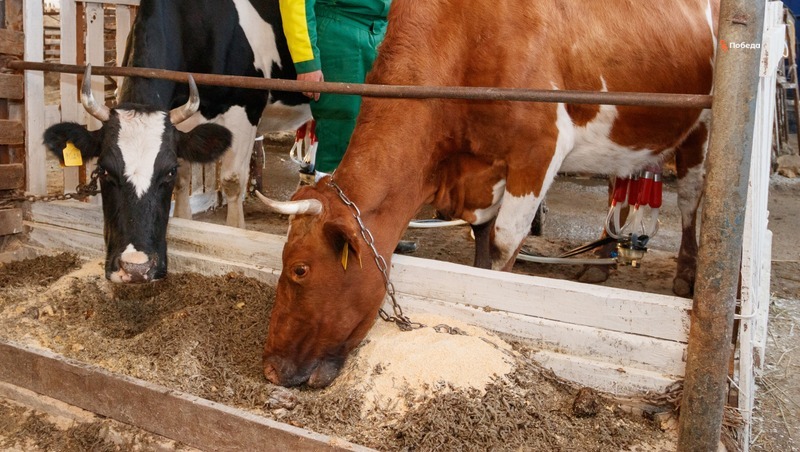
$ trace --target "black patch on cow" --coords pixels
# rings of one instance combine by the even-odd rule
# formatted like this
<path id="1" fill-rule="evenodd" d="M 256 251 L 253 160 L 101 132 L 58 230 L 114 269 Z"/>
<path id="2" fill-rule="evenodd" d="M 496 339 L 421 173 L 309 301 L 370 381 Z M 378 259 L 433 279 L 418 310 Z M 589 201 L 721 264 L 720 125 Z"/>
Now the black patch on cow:
<path id="1" fill-rule="evenodd" d="M 233 2 L 210 0 L 143 0 L 127 44 L 124 66 L 150 67 L 181 71 L 242 76 L 263 77 L 263 73 L 254 66 L 254 54 L 239 23 L 238 15 Z M 236 105 L 244 107 L 251 125 L 257 124 L 267 103 L 270 91 L 199 85 L 199 92 L 201 101 L 200 110 L 205 118 L 214 118 Z M 188 98 L 188 84 L 154 79 L 131 78 L 123 86 L 120 96 L 121 101 L 152 104 L 162 109 L 170 109 L 184 104 Z M 296 80 L 296 75 L 283 32 L 278 1 L 250 0 L 262 19 L 272 25 L 282 66 L 274 65 L 270 76 Z M 297 105 L 308 102 L 308 98 L 299 93 L 272 92 L 272 98 L 288 105 Z"/>
<path id="2" fill-rule="evenodd" d="M 101 154 L 102 130 L 90 132 L 82 125 L 72 122 L 64 122 L 52 126 L 46 129 L 43 138 L 43 143 L 49 151 L 56 155 L 61 163 L 64 164 L 63 150 L 66 146 L 67 142 L 71 142 L 81 151 L 82 159 L 87 160 L 96 157 Z"/>
<path id="3" fill-rule="evenodd" d="M 184 133 L 178 132 L 178 140 L 177 147 L 178 157 L 194 162 L 207 163 L 215 160 L 224 152 L 231 147 L 232 139 L 232 133 L 226 128 L 216 124 L 203 124 L 196 127 L 189 133 Z"/>

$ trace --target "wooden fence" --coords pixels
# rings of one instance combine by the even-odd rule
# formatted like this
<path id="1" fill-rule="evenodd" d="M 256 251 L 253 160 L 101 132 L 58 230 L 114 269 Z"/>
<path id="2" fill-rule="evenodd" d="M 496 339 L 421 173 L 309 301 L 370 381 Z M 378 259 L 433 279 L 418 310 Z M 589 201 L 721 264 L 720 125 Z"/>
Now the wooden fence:
<path id="1" fill-rule="evenodd" d="M 25 175 L 23 163 L 24 155 L 24 103 L 24 93 L 23 75 L 0 73 L 0 197 L 14 193 L 24 187 Z M 17 58 L 24 56 L 25 46 L 23 31 L 22 0 L 8 0 L 0 5 L 3 9 L 0 19 L 0 59 Z M 22 210 L 14 204 L 4 204 L 0 202 L 0 238 L 22 232 Z"/>
<path id="2" fill-rule="evenodd" d="M 734 379 L 735 388 L 738 393 L 738 407 L 748 427 L 743 430 L 742 443 L 749 449 L 751 423 L 755 401 L 755 381 L 757 373 L 764 366 L 770 298 L 772 233 L 768 228 L 768 203 L 771 168 L 772 144 L 775 130 L 773 126 L 776 108 L 776 94 L 778 65 L 782 62 L 786 40 L 786 29 L 782 1 L 767 2 L 763 38 L 761 45 L 762 54 L 752 155 L 743 241 L 741 277 L 741 301 L 739 317 L 738 372 Z"/>

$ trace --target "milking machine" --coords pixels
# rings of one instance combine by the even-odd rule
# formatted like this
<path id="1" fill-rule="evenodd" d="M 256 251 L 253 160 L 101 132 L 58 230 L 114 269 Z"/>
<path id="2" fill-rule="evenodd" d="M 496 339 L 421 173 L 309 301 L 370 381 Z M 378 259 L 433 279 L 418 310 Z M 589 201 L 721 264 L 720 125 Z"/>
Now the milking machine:
<path id="1" fill-rule="evenodd" d="M 318 146 L 318 140 L 315 132 L 316 124 L 315 120 L 310 120 L 297 129 L 295 133 L 295 141 L 290 151 L 290 156 L 291 160 L 300 165 L 299 173 L 300 181 L 300 185 L 314 185 L 316 181 L 315 178 L 315 157 Z"/>
<path id="2" fill-rule="evenodd" d="M 606 233 L 611 237 L 617 240 L 617 258 L 618 264 L 629 265 L 635 268 L 640 266 L 642 260 L 647 250 L 647 243 L 658 232 L 659 226 L 658 214 L 662 203 L 663 186 L 661 166 L 653 166 L 647 168 L 644 172 L 631 178 L 617 178 L 614 187 L 613 198 L 605 224 Z M 626 222 L 621 226 L 621 212 L 626 207 L 630 207 Z"/>
<path id="3" fill-rule="evenodd" d="M 661 165 L 652 165 L 640 173 L 631 177 L 616 177 L 611 202 L 604 226 L 607 237 L 569 251 L 557 257 L 546 257 L 533 255 L 522 249 L 516 259 L 537 263 L 560 264 L 624 265 L 638 268 L 647 251 L 647 245 L 650 239 L 657 234 L 659 227 L 658 215 L 662 204 L 663 186 Z M 616 249 L 611 258 L 589 259 L 575 259 L 574 256 L 606 244 L 617 241 Z M 623 224 L 622 216 L 626 208 L 630 208 Z"/>

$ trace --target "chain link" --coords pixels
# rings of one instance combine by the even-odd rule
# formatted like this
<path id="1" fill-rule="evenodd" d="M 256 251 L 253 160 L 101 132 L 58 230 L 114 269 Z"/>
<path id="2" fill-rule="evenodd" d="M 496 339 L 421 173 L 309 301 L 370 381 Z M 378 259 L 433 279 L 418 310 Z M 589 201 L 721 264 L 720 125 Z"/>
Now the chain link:
<path id="1" fill-rule="evenodd" d="M 418 322 L 412 322 L 403 312 L 402 308 L 396 300 L 394 284 L 389 279 L 387 262 L 384 258 L 377 250 L 375 246 L 374 236 L 372 234 L 363 222 L 360 210 L 344 193 L 340 187 L 330 178 L 329 185 L 335 189 L 342 202 L 351 209 L 353 216 L 358 224 L 363 238 L 373 253 L 375 262 L 383 277 L 387 293 L 391 300 L 394 315 L 390 315 L 381 307 L 379 314 L 382 320 L 395 323 L 401 331 L 408 331 L 426 326 Z"/>
<path id="2" fill-rule="evenodd" d="M 15 193 L 16 196 L 5 198 L 0 201 L 0 207 L 13 203 L 26 201 L 29 202 L 47 202 L 68 200 L 73 199 L 82 200 L 90 196 L 94 196 L 100 192 L 97 186 L 100 173 L 103 171 L 101 167 L 97 167 L 91 174 L 90 181 L 86 184 L 80 184 L 76 187 L 76 191 L 72 193 L 39 195 L 22 195 L 19 193 Z"/>

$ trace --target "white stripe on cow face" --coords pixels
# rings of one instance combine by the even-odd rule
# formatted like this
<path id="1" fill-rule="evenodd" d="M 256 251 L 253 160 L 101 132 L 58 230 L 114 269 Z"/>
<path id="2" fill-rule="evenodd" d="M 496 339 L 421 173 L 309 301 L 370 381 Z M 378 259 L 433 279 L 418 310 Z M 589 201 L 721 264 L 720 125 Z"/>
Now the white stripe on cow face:
<path id="1" fill-rule="evenodd" d="M 233 0 L 235 6 L 239 17 L 239 24 L 243 30 L 253 52 L 255 60 L 253 65 L 263 72 L 265 78 L 270 78 L 272 71 L 272 66 L 274 62 L 280 65 L 280 57 L 278 51 L 274 32 L 272 26 L 263 20 L 249 0 Z"/>
<path id="2" fill-rule="evenodd" d="M 137 195 L 140 199 L 150 187 L 154 171 L 155 161 L 161 149 L 165 127 L 165 112 L 139 113 L 129 110 L 117 110 L 120 122 L 118 145 L 125 165 L 124 176 L 134 187 Z"/>

